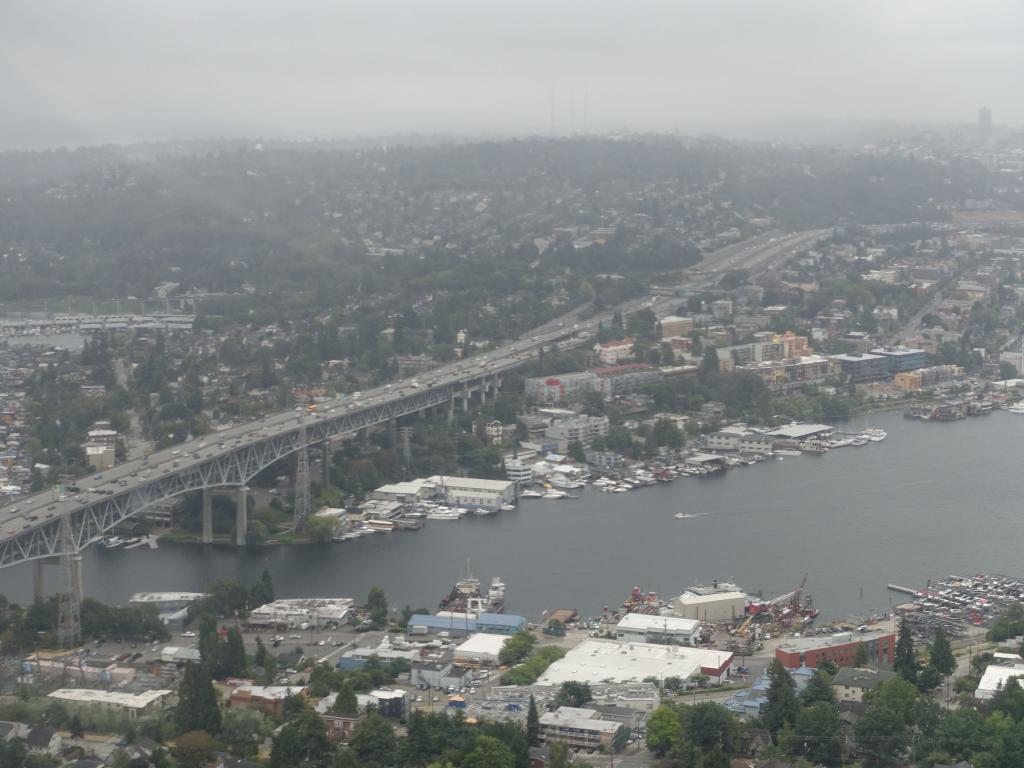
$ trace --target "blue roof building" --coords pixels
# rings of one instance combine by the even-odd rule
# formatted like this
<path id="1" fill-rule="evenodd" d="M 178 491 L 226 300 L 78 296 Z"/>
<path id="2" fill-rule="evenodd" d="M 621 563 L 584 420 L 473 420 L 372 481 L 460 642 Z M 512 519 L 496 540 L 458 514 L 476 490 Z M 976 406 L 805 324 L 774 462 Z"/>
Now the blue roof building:
<path id="1" fill-rule="evenodd" d="M 476 620 L 477 631 L 492 634 L 512 635 L 525 628 L 527 622 L 524 617 L 516 615 L 492 613 L 481 613 Z"/>

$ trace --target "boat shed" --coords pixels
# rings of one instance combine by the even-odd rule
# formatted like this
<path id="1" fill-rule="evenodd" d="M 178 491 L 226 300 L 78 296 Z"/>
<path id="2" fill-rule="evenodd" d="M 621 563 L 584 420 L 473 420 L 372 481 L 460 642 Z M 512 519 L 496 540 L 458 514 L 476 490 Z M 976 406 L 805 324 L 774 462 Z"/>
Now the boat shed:
<path id="1" fill-rule="evenodd" d="M 772 436 L 785 439 L 796 440 L 801 440 L 813 437 L 820 437 L 833 431 L 833 427 L 828 425 L 820 424 L 790 424 L 785 426 L 781 427 L 767 433 Z"/>

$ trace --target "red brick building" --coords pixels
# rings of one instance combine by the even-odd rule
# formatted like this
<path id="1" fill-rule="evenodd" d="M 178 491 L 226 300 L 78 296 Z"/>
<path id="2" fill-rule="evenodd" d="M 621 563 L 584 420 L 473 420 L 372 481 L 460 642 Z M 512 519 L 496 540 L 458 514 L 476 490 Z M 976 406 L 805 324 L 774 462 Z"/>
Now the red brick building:
<path id="1" fill-rule="evenodd" d="M 829 659 L 839 667 L 853 667 L 858 646 L 863 642 L 866 647 L 869 663 L 888 664 L 893 662 L 896 639 L 896 635 L 892 632 L 884 630 L 861 632 L 848 632 L 818 637 L 796 638 L 785 641 L 776 650 L 775 656 L 787 669 L 793 669 L 803 666 L 814 668 L 824 659 Z"/>

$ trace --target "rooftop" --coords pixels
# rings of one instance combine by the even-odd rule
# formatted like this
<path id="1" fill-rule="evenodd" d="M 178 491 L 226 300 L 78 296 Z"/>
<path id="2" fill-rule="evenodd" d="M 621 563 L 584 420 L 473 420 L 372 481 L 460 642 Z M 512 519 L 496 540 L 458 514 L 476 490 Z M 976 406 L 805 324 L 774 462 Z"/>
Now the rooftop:
<path id="1" fill-rule="evenodd" d="M 140 592 L 132 595 L 129 602 L 134 603 L 184 602 L 192 602 L 206 597 L 206 593 L 190 592 Z"/>
<path id="2" fill-rule="evenodd" d="M 801 651 L 838 646 L 858 642 L 867 642 L 894 635 L 890 629 L 870 629 L 862 632 L 842 632 L 827 636 L 822 636 L 794 638 L 788 638 L 777 647 L 781 650 L 788 652 Z"/>
<path id="3" fill-rule="evenodd" d="M 845 353 L 843 354 L 828 355 L 829 359 L 830 359 L 842 362 L 855 362 L 875 360 L 882 360 L 886 358 L 882 355 L 866 353 Z"/>
<path id="4" fill-rule="evenodd" d="M 833 679 L 833 685 L 855 688 L 870 689 L 891 678 L 897 677 L 897 673 L 891 671 L 859 668 L 851 668 L 845 667 L 839 669 Z"/>
<path id="5" fill-rule="evenodd" d="M 800 439 L 832 431 L 833 427 L 828 425 L 820 424 L 791 424 L 776 429 L 767 433 L 768 435 L 792 439 Z"/>
<path id="6" fill-rule="evenodd" d="M 596 710 L 568 707 L 561 707 L 553 712 L 545 712 L 540 719 L 540 724 L 544 725 L 613 734 L 617 731 L 621 724 L 615 721 L 608 721 L 599 719 L 599 714 Z"/>
<path id="7" fill-rule="evenodd" d="M 567 653 L 561 660 L 555 661 L 537 681 L 538 685 L 555 685 L 568 681 L 593 683 L 642 681 L 650 677 L 661 678 L 673 676 L 686 679 L 705 669 L 719 670 L 731 664 L 733 653 L 677 646 L 588 639 Z"/>
<path id="8" fill-rule="evenodd" d="M 669 632 L 692 633 L 700 626 L 699 620 L 667 616 L 660 616 L 635 613 L 628 613 L 618 624 L 616 628 L 634 630 L 649 630 Z"/>
<path id="9" fill-rule="evenodd" d="M 151 690 L 136 694 L 89 689 L 59 689 L 50 693 L 48 697 L 78 703 L 116 705 L 128 708 L 144 708 L 171 695 L 172 690 Z"/>
<path id="10" fill-rule="evenodd" d="M 485 633 L 477 633 L 472 635 L 455 649 L 456 655 L 463 654 L 475 654 L 480 653 L 497 655 L 501 650 L 505 643 L 508 637 L 504 635 L 491 634 Z"/>

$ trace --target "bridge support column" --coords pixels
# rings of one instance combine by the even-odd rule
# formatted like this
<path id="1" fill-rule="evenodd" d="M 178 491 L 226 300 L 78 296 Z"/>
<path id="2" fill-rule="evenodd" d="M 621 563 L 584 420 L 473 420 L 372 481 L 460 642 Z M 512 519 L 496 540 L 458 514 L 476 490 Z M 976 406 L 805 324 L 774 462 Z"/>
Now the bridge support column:
<path id="1" fill-rule="evenodd" d="M 209 544 L 213 542 L 212 515 L 212 498 L 213 494 L 212 489 L 204 488 L 202 491 L 202 543 Z"/>
<path id="2" fill-rule="evenodd" d="M 247 521 L 247 487 L 243 485 L 238 490 L 236 512 L 235 543 L 238 547 L 246 545 Z"/>
<path id="3" fill-rule="evenodd" d="M 326 440 L 321 443 L 321 463 L 322 485 L 327 486 L 330 482 L 330 462 L 332 453 L 330 443 Z"/>
<path id="4" fill-rule="evenodd" d="M 447 409 L 446 407 L 447 414 L 446 418 L 448 427 L 452 425 L 454 421 L 455 406 L 455 402 L 454 391 L 447 404 Z"/>
<path id="5" fill-rule="evenodd" d="M 41 558 L 34 561 L 34 575 L 33 584 L 35 601 L 42 602 L 45 598 L 44 562 Z"/>
<path id="6" fill-rule="evenodd" d="M 462 404 L 462 408 L 463 412 L 467 412 L 469 410 L 469 406 L 470 392 L 468 383 L 464 383 L 463 389 Z"/>
<path id="7" fill-rule="evenodd" d="M 77 553 L 72 556 L 71 555 L 69 569 L 71 577 L 71 588 L 77 600 L 77 605 L 81 605 L 84 593 L 82 574 L 82 558 L 81 554 Z"/>

